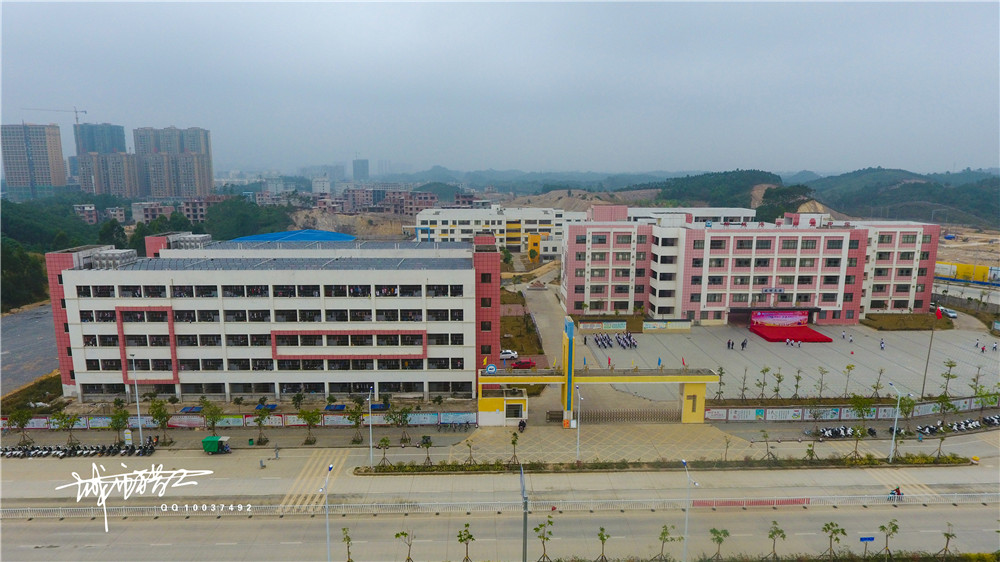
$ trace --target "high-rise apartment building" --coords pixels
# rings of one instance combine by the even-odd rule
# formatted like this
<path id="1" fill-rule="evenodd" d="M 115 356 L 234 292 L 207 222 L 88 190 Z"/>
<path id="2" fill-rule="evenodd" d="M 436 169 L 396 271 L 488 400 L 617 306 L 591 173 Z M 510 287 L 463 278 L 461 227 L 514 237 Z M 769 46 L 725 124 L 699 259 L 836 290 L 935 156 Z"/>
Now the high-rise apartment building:
<path id="1" fill-rule="evenodd" d="M 125 198 L 133 198 L 139 196 L 139 169 L 137 155 L 125 153 L 114 153 L 106 154 L 90 153 L 82 155 L 78 158 L 80 187 L 82 192 L 98 194 L 109 194 Z"/>
<path id="2" fill-rule="evenodd" d="M 66 185 L 66 171 L 62 153 L 60 130 L 58 125 L 13 124 L 0 126 L 0 141 L 5 177 L 13 199 L 22 200 L 38 197 L 40 188 Z"/>
<path id="3" fill-rule="evenodd" d="M 134 140 L 139 169 L 140 193 L 156 198 L 205 196 L 212 192 L 213 178 L 210 131 L 195 127 L 183 129 L 172 127 L 161 129 L 146 127 L 134 130 Z"/>
<path id="4" fill-rule="evenodd" d="M 355 182 L 362 181 L 369 181 L 369 161 L 366 159 L 357 159 L 353 161 L 353 179 Z"/>
<path id="5" fill-rule="evenodd" d="M 74 134 L 76 146 L 76 155 L 80 156 L 92 153 L 105 154 L 126 152 L 124 126 L 105 123 L 97 124 L 84 123 L 74 125 Z"/>

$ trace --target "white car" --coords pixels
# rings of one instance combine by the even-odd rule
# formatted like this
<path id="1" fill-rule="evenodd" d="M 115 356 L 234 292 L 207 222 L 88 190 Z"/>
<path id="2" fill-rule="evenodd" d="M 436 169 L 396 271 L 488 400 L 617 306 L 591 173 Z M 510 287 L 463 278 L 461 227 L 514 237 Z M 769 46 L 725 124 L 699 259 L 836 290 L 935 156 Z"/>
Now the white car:
<path id="1" fill-rule="evenodd" d="M 499 355 L 500 360 L 512 360 L 518 358 L 518 352 L 511 350 L 502 350 Z"/>
<path id="2" fill-rule="evenodd" d="M 956 311 L 947 308 L 941 307 L 940 310 L 943 315 L 953 319 L 957 318 L 957 314 Z"/>

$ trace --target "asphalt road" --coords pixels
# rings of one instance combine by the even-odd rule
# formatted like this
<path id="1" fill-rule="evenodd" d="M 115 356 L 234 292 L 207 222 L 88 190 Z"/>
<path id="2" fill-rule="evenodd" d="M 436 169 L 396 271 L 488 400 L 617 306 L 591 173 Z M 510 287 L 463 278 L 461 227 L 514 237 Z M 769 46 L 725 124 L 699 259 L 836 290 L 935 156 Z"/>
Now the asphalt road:
<path id="1" fill-rule="evenodd" d="M 101 525 L 86 519 L 17 521 L 3 520 L 0 553 L 4 561 L 209 560 L 217 561 L 322 560 L 326 558 L 326 525 L 323 517 L 298 517 L 272 518 L 177 518 L 113 520 L 107 534 Z M 991 552 L 998 549 L 996 505 L 927 508 L 919 506 L 869 508 L 793 508 L 707 511 L 696 509 L 691 512 L 689 532 L 689 559 L 716 552 L 710 539 L 709 528 L 727 529 L 731 535 L 722 546 L 723 554 L 744 552 L 752 556 L 770 553 L 772 544 L 766 533 L 774 520 L 788 537 L 776 545 L 778 554 L 807 553 L 820 554 L 830 542 L 821 529 L 824 524 L 834 521 L 847 531 L 837 548 L 862 553 L 861 536 L 875 537 L 870 553 L 885 545 L 877 527 L 896 519 L 901 530 L 889 547 L 936 552 L 945 545 L 943 534 L 950 522 L 956 535 L 950 547 L 962 552 Z M 460 560 L 466 551 L 455 538 L 466 522 L 475 538 L 469 549 L 472 560 L 521 560 L 522 520 L 519 514 L 504 515 L 400 517 L 330 517 L 332 559 L 343 560 L 346 554 L 341 528 L 348 527 L 353 541 L 351 555 L 357 561 L 404 560 L 407 548 L 392 535 L 404 529 L 415 535 L 412 553 L 415 560 Z M 684 515 L 680 510 L 668 513 L 631 512 L 627 513 L 556 514 L 547 553 L 553 558 L 577 556 L 592 559 L 601 552 L 597 531 L 602 526 L 610 536 L 606 544 L 606 554 L 613 559 L 631 556 L 647 559 L 660 551 L 658 535 L 663 524 L 676 526 L 672 534 L 683 535 Z M 541 555 L 541 547 L 532 530 L 547 514 L 529 515 L 528 556 L 533 561 Z M 666 549 L 676 560 L 681 558 L 682 544 L 673 542 Z"/>
<path id="2" fill-rule="evenodd" d="M 4 316 L 0 323 L 0 393 L 5 394 L 46 374 L 59 367 L 55 346 L 51 305 L 43 305 L 21 312 Z"/>

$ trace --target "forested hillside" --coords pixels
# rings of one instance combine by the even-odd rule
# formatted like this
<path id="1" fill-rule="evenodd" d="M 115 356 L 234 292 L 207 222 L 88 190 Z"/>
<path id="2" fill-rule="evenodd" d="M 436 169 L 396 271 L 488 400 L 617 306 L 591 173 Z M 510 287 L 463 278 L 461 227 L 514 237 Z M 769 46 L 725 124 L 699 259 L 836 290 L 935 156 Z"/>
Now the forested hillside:
<path id="1" fill-rule="evenodd" d="M 936 174 L 925 176 L 907 171 L 877 168 L 868 168 L 845 174 L 812 181 L 806 184 L 815 190 L 816 199 L 846 214 L 859 217 L 878 217 L 899 220 L 931 221 L 948 223 L 995 227 L 1000 211 L 1000 177 L 986 173 L 967 171 L 954 174 Z M 974 180 L 969 183 L 957 183 L 967 179 Z M 940 183 L 942 177 L 952 181 Z"/>
<path id="2" fill-rule="evenodd" d="M 658 200 L 669 201 L 681 206 L 706 205 L 724 207 L 751 207 L 751 192 L 756 185 L 765 184 L 781 186 L 783 182 L 778 175 L 760 170 L 737 170 L 725 172 L 712 173 L 668 179 L 663 181 L 633 186 L 621 190 L 646 189 L 660 189 Z"/>

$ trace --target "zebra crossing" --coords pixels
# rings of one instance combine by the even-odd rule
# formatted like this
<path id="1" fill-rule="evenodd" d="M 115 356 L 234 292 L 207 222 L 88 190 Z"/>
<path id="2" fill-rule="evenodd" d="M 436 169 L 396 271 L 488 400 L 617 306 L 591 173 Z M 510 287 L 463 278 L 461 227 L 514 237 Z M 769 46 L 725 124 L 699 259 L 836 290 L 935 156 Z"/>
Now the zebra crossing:
<path id="1" fill-rule="evenodd" d="M 280 504 L 289 513 L 306 510 L 304 506 L 322 505 L 324 493 L 320 491 L 326 479 L 328 467 L 333 464 L 333 468 L 330 472 L 330 482 L 334 481 L 344 468 L 349 453 L 348 449 L 318 449 L 313 452 L 290 487 L 288 492 L 283 498 Z"/>

